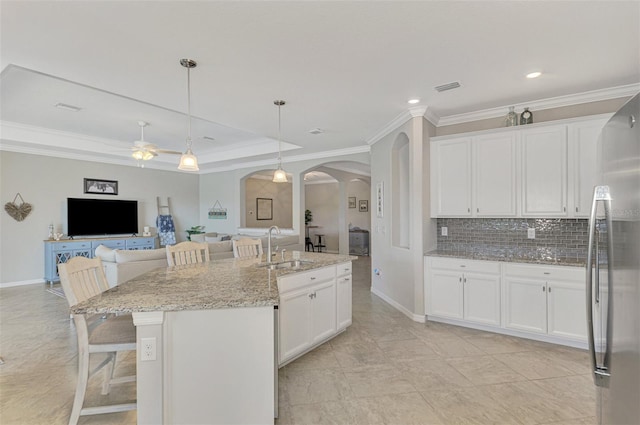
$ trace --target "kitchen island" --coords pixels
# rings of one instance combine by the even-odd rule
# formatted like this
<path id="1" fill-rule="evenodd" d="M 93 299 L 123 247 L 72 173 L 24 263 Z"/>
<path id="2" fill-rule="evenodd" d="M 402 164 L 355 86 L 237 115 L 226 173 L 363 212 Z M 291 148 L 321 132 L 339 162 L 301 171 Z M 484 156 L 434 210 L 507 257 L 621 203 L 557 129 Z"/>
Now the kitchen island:
<path id="1" fill-rule="evenodd" d="M 156 269 L 111 289 L 96 297 L 74 306 L 72 313 L 132 313 L 137 332 L 137 396 L 139 424 L 185 423 L 274 423 L 274 402 L 277 398 L 277 339 L 279 327 L 277 309 L 280 302 L 278 280 L 285 276 L 299 274 L 303 276 L 317 269 L 330 270 L 338 264 L 350 263 L 354 256 L 302 253 L 300 263 L 289 263 L 273 269 L 260 264 L 259 259 L 245 260 L 230 259 L 195 265 Z"/>

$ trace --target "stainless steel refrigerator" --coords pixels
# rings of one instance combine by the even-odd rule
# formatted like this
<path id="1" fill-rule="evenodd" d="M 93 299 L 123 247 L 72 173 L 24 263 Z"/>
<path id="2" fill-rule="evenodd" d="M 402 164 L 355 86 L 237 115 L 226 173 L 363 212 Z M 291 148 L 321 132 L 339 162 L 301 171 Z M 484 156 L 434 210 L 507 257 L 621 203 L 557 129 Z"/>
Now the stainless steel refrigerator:
<path id="1" fill-rule="evenodd" d="M 597 391 L 597 413 L 600 424 L 640 424 L 640 95 L 636 95 L 619 110 L 608 122 L 603 129 L 598 143 L 599 181 L 595 188 L 589 224 L 589 247 L 586 271 L 587 317 L 590 353 L 592 372 Z"/>

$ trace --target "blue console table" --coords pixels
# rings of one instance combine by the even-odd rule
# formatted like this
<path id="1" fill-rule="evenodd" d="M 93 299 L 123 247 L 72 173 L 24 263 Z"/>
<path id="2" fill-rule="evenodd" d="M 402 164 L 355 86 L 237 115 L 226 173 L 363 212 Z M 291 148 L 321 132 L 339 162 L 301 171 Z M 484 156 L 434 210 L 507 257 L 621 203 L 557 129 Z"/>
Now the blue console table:
<path id="1" fill-rule="evenodd" d="M 66 262 L 71 258 L 77 256 L 82 256 L 93 259 L 96 248 L 101 244 L 113 249 L 135 250 L 156 248 L 156 236 L 153 237 L 104 238 L 100 239 L 94 238 L 54 241 L 56 240 L 45 240 L 45 261 L 44 280 L 50 283 L 59 281 L 59 276 L 57 270 L 57 265 Z"/>

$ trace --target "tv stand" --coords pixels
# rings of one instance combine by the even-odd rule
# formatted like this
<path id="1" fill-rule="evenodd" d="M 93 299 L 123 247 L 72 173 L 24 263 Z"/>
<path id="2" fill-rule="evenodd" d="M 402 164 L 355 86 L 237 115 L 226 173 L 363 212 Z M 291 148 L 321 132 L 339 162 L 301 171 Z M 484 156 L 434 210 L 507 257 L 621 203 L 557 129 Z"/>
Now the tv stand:
<path id="1" fill-rule="evenodd" d="M 73 257 L 78 256 L 82 256 L 88 258 L 93 258 L 96 248 L 101 244 L 113 249 L 132 250 L 147 250 L 156 248 L 157 236 L 139 237 L 134 234 L 132 237 L 122 237 L 82 238 L 73 239 L 73 237 L 63 240 L 45 240 L 45 264 L 44 277 L 45 281 L 51 283 L 59 281 L 59 276 L 57 270 L 57 265 L 66 262 Z"/>

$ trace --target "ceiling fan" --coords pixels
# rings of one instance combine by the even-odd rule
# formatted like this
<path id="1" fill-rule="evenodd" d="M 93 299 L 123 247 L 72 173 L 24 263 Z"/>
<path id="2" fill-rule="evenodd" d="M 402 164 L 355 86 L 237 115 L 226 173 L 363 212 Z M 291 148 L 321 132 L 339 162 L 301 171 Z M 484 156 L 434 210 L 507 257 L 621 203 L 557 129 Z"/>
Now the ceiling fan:
<path id="1" fill-rule="evenodd" d="M 161 153 L 165 154 L 182 155 L 182 152 L 170 150 L 162 149 L 158 148 L 158 146 L 154 144 L 146 142 L 144 139 L 144 128 L 149 124 L 144 121 L 138 121 L 141 131 L 141 135 L 140 140 L 135 141 L 133 146 L 131 147 L 132 153 L 132 157 L 138 161 L 142 160 L 143 161 L 151 160 Z"/>

